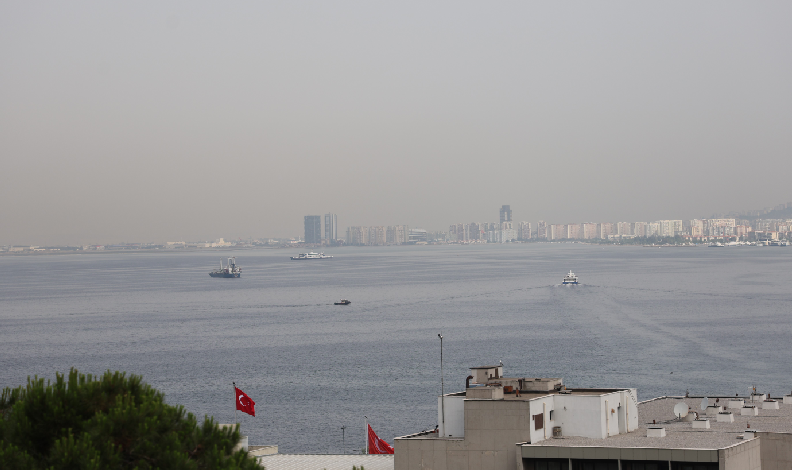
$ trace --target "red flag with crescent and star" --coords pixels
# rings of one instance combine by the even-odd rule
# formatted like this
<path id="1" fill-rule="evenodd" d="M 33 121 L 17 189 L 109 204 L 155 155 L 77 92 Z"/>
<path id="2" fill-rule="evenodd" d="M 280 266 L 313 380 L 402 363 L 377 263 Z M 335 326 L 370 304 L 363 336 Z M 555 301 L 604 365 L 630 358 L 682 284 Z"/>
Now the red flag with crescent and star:
<path id="1" fill-rule="evenodd" d="M 394 449 L 386 442 L 378 437 L 375 433 L 369 423 L 368 428 L 368 454 L 394 454 Z"/>
<path id="2" fill-rule="evenodd" d="M 236 397 L 236 409 L 242 411 L 255 417 L 255 403 L 246 393 L 235 387 Z"/>

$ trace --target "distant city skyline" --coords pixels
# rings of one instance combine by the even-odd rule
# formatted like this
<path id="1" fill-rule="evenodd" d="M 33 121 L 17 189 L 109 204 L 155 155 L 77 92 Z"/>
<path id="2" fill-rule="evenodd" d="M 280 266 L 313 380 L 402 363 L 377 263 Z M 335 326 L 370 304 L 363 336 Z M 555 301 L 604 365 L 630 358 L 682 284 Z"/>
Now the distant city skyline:
<path id="1" fill-rule="evenodd" d="M 497 4 L 448 2 L 241 2 L 231 7 L 221 3 L 61 2 L 0 2 L 0 179 L 0 243 L 30 245 L 108 243 L 125 241 L 304 236 L 304 215 L 337 214 L 339 239 L 347 227 L 407 225 L 437 231 L 463 221 L 500 222 L 491 209 L 510 204 L 513 223 L 689 219 L 764 206 L 764 200 L 788 201 L 792 129 L 792 3 L 700 2 L 505 2 Z"/>
<path id="2" fill-rule="evenodd" d="M 736 211 L 689 219 L 669 219 L 634 221 L 593 221 L 560 223 L 554 219 L 533 221 L 513 220 L 513 211 L 510 204 L 499 206 L 499 223 L 478 221 L 460 222 L 439 228 L 433 226 L 428 228 L 403 224 L 348 226 L 339 223 L 338 214 L 310 215 L 303 216 L 303 229 L 301 234 L 284 237 L 248 234 L 236 237 L 221 237 L 214 239 L 196 237 L 165 241 L 157 239 L 108 241 L 94 240 L 83 243 L 55 243 L 45 244 L 0 242 L 0 246 L 69 246 L 96 245 L 126 243 L 174 243 L 199 242 L 222 246 L 229 240 L 274 239 L 299 239 L 307 243 L 332 245 L 336 239 L 348 244 L 368 244 L 370 238 L 378 240 L 376 244 L 398 244 L 410 241 L 410 231 L 421 230 L 423 235 L 413 234 L 413 241 L 425 239 L 426 234 L 447 233 L 452 239 L 457 237 L 461 240 L 480 240 L 492 242 L 539 239 L 547 240 L 608 238 L 609 235 L 622 237 L 671 236 L 678 232 L 686 231 L 687 236 L 717 236 L 734 235 L 733 231 L 709 231 L 705 226 L 707 220 L 736 220 L 729 227 L 736 229 L 738 236 L 744 236 L 746 230 L 757 230 L 748 223 L 738 227 L 737 220 L 756 218 L 763 220 L 761 216 L 780 211 L 789 212 L 779 220 L 791 221 L 787 223 L 764 223 L 758 230 L 777 231 L 779 225 L 787 231 L 786 227 L 792 227 L 792 201 L 749 211 Z M 345 231 L 343 236 L 338 234 L 339 226 Z M 693 227 L 690 233 L 692 221 L 699 221 Z M 480 235 L 471 236 L 471 230 Z"/>

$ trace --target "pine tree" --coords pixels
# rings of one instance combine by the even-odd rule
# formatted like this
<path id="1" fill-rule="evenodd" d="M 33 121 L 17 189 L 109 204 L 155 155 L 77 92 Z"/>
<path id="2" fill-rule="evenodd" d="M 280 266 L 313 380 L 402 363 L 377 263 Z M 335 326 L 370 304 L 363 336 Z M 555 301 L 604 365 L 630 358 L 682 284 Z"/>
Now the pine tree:
<path id="1" fill-rule="evenodd" d="M 208 416 L 200 425 L 194 415 L 185 412 L 183 407 L 166 404 L 162 393 L 142 382 L 141 377 L 118 372 L 107 372 L 99 378 L 83 374 L 72 368 L 66 381 L 63 374 L 57 374 L 54 384 L 37 377 L 28 380 L 26 387 L 5 388 L 0 396 L 0 469 L 138 469 L 142 470 L 158 468 L 191 469 L 260 469 L 256 461 L 242 450 L 232 451 L 240 438 L 239 429 L 221 429 Z"/>

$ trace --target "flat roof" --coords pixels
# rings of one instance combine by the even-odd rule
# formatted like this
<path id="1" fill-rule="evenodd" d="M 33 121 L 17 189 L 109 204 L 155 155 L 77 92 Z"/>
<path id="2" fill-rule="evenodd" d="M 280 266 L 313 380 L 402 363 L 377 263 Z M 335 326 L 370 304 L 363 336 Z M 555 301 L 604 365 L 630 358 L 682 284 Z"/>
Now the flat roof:
<path id="1" fill-rule="evenodd" d="M 368 470 L 394 470 L 394 455 L 356 454 L 339 455 L 303 454 L 274 454 L 265 456 L 257 457 L 259 463 L 265 466 L 267 470 L 350 470 L 353 466 L 364 467 Z"/>
<path id="2" fill-rule="evenodd" d="M 750 422 L 750 431 L 767 432 L 792 433 L 792 405 L 783 403 L 782 399 L 778 398 L 779 409 L 762 409 L 759 402 L 754 403 L 758 409 L 758 416 L 742 416 L 739 409 L 728 409 L 728 400 L 745 399 L 748 405 L 750 398 L 740 397 L 719 397 L 719 405 L 723 406 L 725 411 L 731 411 L 734 418 L 732 423 L 718 422 L 716 416 L 706 416 L 700 407 L 703 397 L 662 397 L 638 403 L 639 428 L 629 433 L 616 435 L 603 439 L 568 436 L 547 439 L 534 444 L 524 444 L 528 446 L 576 447 L 637 448 L 692 449 L 720 449 L 744 442 L 740 439 Z M 674 405 L 681 402 L 688 404 L 692 413 L 698 411 L 699 417 L 710 421 L 710 429 L 692 429 L 692 423 L 678 420 L 673 412 Z M 666 437 L 659 438 L 646 436 L 648 427 L 665 427 Z M 709 399 L 709 405 L 715 405 L 715 397 Z"/>
<path id="3" fill-rule="evenodd" d="M 478 400 L 505 401 L 529 401 L 538 398 L 554 395 L 572 395 L 579 396 L 583 395 L 592 396 L 597 396 L 605 394 L 628 390 L 627 388 L 601 389 L 594 389 L 579 388 L 575 389 L 567 389 L 562 391 L 556 390 L 529 390 L 521 391 L 519 397 L 514 393 L 504 393 L 503 399 L 475 398 L 467 398 L 465 399 Z M 458 397 L 462 396 L 466 397 L 466 391 L 461 392 L 454 392 L 445 394 L 446 397 Z M 478 388 L 485 388 L 483 387 L 475 387 Z"/>

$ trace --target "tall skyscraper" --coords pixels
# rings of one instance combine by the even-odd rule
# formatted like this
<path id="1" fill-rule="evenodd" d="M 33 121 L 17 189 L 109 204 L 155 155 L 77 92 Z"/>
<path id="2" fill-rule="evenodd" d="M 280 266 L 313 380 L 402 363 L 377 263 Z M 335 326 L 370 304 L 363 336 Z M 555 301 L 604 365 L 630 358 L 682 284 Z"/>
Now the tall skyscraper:
<path id="1" fill-rule="evenodd" d="M 335 214 L 329 213 L 324 215 L 324 239 L 326 243 L 331 243 L 338 239 L 337 228 L 337 215 Z"/>
<path id="2" fill-rule="evenodd" d="M 512 229 L 512 212 L 509 205 L 503 205 L 500 210 L 500 230 Z"/>
<path id="3" fill-rule="evenodd" d="M 310 215 L 304 217 L 304 221 L 305 235 L 304 239 L 305 243 L 317 244 L 321 243 L 322 237 L 321 228 L 322 220 L 321 222 L 322 217 L 318 215 Z"/>

